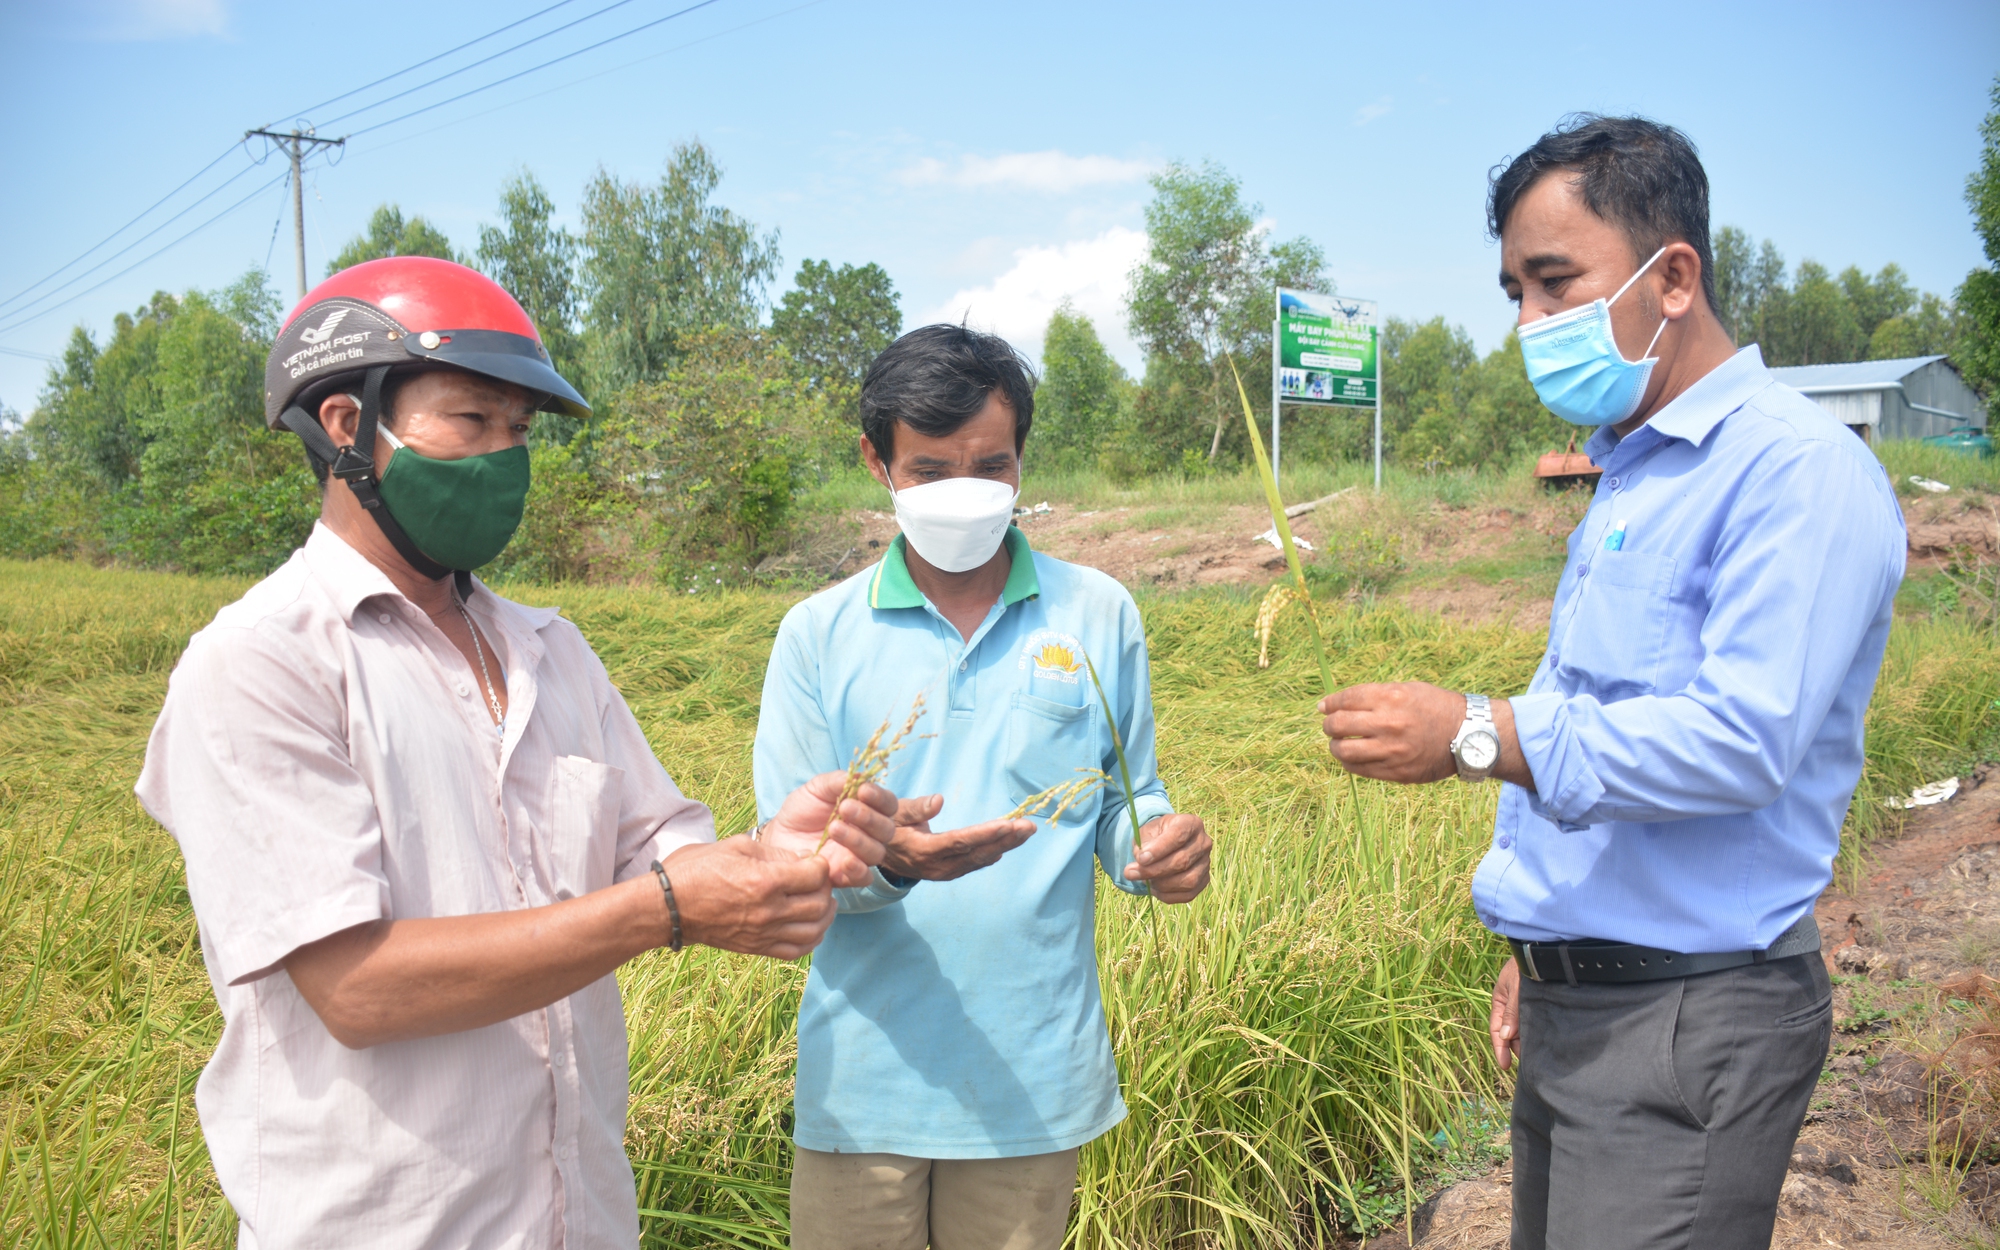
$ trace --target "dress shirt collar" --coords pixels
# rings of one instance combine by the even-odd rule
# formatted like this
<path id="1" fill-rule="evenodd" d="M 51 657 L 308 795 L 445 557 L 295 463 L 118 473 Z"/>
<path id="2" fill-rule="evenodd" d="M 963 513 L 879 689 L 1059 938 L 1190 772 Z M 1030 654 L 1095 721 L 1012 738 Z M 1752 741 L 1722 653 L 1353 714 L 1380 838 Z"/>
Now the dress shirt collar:
<path id="1" fill-rule="evenodd" d="M 892 542 L 872 577 L 867 598 L 870 607 L 878 609 L 912 608 L 924 606 L 926 600 L 909 573 L 905 554 L 906 538 L 900 533 Z M 1009 525 L 1004 541 L 1011 560 L 1011 566 L 1000 600 L 1003 608 L 1039 596 L 1040 588 L 1029 542 L 1018 526 Z"/>
<path id="2" fill-rule="evenodd" d="M 1775 379 L 1762 360 L 1760 347 L 1751 343 L 1697 381 L 1636 430 L 1632 437 L 1651 429 L 1659 439 L 1678 438 L 1699 446 L 1717 425 Z M 1585 448 L 1593 461 L 1601 465 L 1614 447 L 1621 441 L 1610 426 L 1600 427 Z"/>
<path id="3" fill-rule="evenodd" d="M 303 549 L 307 565 L 336 606 L 343 620 L 351 624 L 356 610 L 369 599 L 384 595 L 408 601 L 387 575 L 322 522 L 316 522 Z M 510 603 L 512 610 L 531 632 L 540 630 L 559 616 L 559 609 L 532 607 Z M 490 594 L 474 597 L 469 605 L 477 611 L 498 598 Z M 485 589 L 484 584 L 475 578 L 475 588 Z"/>

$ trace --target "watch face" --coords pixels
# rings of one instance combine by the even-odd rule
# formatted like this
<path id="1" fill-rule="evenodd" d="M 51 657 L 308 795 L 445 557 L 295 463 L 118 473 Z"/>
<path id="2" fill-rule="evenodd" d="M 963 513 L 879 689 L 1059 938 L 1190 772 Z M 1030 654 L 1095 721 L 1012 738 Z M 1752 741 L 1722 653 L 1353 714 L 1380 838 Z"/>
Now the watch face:
<path id="1" fill-rule="evenodd" d="M 1467 768 L 1477 771 L 1490 770 L 1497 762 L 1499 747 L 1497 737 L 1492 733 L 1483 730 L 1468 734 L 1461 742 L 1459 751 L 1460 759 Z"/>

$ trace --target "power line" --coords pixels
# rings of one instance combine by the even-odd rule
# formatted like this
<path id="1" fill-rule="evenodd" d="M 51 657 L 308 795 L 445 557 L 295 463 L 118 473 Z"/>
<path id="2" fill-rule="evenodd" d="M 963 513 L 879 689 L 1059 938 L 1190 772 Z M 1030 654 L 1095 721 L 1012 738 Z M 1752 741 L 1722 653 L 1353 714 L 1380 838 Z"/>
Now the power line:
<path id="1" fill-rule="evenodd" d="M 26 310 L 14 307 L 11 314 L 5 311 L 55 278 L 63 274 L 107 245 L 190 186 L 228 157 L 237 145 L 232 145 L 153 203 L 103 238 L 59 267 L 0 301 L 0 316 L 13 315 Z M 557 0 L 557 2 L 528 15 L 488 32 L 448 50 L 416 62 L 385 77 L 317 103 L 303 113 L 312 111 L 363 92 L 430 64 L 541 17 L 575 0 Z M 187 211 L 182 212 L 120 251 L 91 269 L 55 289 L 59 291 L 100 268 L 107 263 L 153 235 Z M 564 26 L 545 33 L 543 37 L 568 28 Z M 56 291 L 44 292 L 43 299 Z"/>
<path id="2" fill-rule="evenodd" d="M 238 146 L 234 144 L 187 179 L 133 218 L 79 255 L 42 278 L 1 301 L 0 310 L 4 308 L 97 251 L 198 179 L 226 158 Z"/>
<path id="3" fill-rule="evenodd" d="M 823 4 L 828 0 L 808 0 L 789 8 L 603 69 L 579 77 L 532 94 L 511 98 L 505 103 L 370 147 L 359 149 L 364 154 L 376 152 L 555 94 L 571 90 L 580 85 L 689 48 Z"/>
<path id="4" fill-rule="evenodd" d="M 22 305 L 0 316 L 11 317 L 20 314 L 82 281 L 145 242 L 257 167 L 257 164 L 249 164 L 205 194 L 162 222 L 89 268 L 77 274 Z"/>
<path id="5" fill-rule="evenodd" d="M 513 22 L 488 32 L 448 50 L 412 64 L 374 81 L 319 102 L 300 111 L 294 116 L 303 116 L 337 102 L 391 81 L 422 67 L 455 54 L 516 27 L 532 21 L 570 3 L 575 0 L 557 0 L 557 2 Z M 276 128 L 277 120 L 265 124 L 265 129 Z"/>
<path id="6" fill-rule="evenodd" d="M 170 242 L 103 281 L 58 303 L 20 318 L 0 327 L 0 334 L 5 334 L 87 296 L 137 269 L 228 215 L 283 180 L 286 174 L 281 174 L 253 189 L 250 193 Z"/>
<path id="7" fill-rule="evenodd" d="M 443 107 L 552 66 L 688 14 L 721 2 L 721 0 L 701 0 L 683 9 L 565 54 L 461 93 L 455 96 L 423 106 L 395 118 L 353 131 L 348 137 L 353 138 L 396 124 L 437 108 Z"/>
<path id="8" fill-rule="evenodd" d="M 612 4 L 502 50 L 450 71 L 437 77 L 329 119 L 325 124 L 329 126 L 430 87 L 566 30 L 570 29 L 632 2 L 632 0 L 615 0 Z"/>
<path id="9" fill-rule="evenodd" d="M 50 363 L 56 363 L 59 358 L 54 356 L 18 349 L 0 346 L 0 354 L 43 361 Z"/>

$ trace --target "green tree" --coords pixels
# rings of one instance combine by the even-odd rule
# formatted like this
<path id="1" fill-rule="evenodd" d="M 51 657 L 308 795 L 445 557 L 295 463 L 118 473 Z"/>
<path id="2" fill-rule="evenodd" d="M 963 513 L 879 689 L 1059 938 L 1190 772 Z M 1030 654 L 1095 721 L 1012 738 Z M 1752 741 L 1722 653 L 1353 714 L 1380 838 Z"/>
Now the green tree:
<path id="1" fill-rule="evenodd" d="M 1441 315 L 1417 324 L 1393 316 L 1384 323 L 1379 341 L 1382 372 L 1382 417 L 1385 454 L 1405 464 L 1451 464 L 1450 447 L 1456 440 L 1477 379 L 1478 357 L 1470 336 L 1460 327 L 1449 326 Z"/>
<path id="2" fill-rule="evenodd" d="M 1893 359 L 1937 355 L 1958 356 L 1964 334 L 1963 318 L 1954 304 L 1929 293 L 1923 293 L 1914 309 L 1880 322 L 1871 335 L 1867 354 L 1870 360 Z"/>
<path id="3" fill-rule="evenodd" d="M 350 241 L 329 263 L 328 272 L 333 273 L 363 262 L 397 256 L 424 256 L 456 261 L 461 259 L 453 250 L 447 237 L 420 215 L 405 219 L 399 206 L 384 203 L 375 210 L 364 232 Z"/>
<path id="4" fill-rule="evenodd" d="M 1890 263 L 1871 278 L 1863 273 L 1858 266 L 1850 266 L 1841 273 L 1838 282 L 1852 308 L 1862 337 L 1870 339 L 1882 323 L 1909 313 L 1917 304 L 1918 294 L 1908 283 L 1907 277 L 1897 264 Z"/>
<path id="5" fill-rule="evenodd" d="M 771 331 L 789 353 L 809 391 L 825 396 L 831 410 L 851 421 L 858 421 L 858 392 L 870 363 L 901 333 L 902 319 L 898 294 L 887 272 L 877 264 L 833 266 L 830 261 L 804 260 L 790 289 L 771 312 Z"/>
<path id="6" fill-rule="evenodd" d="M 7 525 L 9 550 L 36 549 L 194 571 L 255 574 L 276 566 L 303 538 L 317 509 L 316 489 L 292 438 L 268 433 L 263 424 L 263 369 L 278 317 L 278 300 L 260 269 L 222 292 L 157 295 L 136 313 L 115 318 L 111 340 L 101 348 L 79 328 L 20 435 L 33 460 L 28 481 L 15 471 L 15 490 L 45 501 L 37 539 L 29 540 L 18 516 Z"/>
<path id="7" fill-rule="evenodd" d="M 697 141 L 677 146 L 660 181 L 652 187 L 619 182 L 602 169 L 586 188 L 583 206 L 582 292 L 589 305 L 585 320 L 585 373 L 600 396 L 664 377 L 680 353 L 683 339 L 719 326 L 750 330 L 758 323 L 767 284 L 774 278 L 779 260 L 777 235 L 759 236 L 753 223 L 711 202 L 723 173 L 707 148 Z"/>
<path id="8" fill-rule="evenodd" d="M 599 453 L 605 472 L 652 527 L 669 575 L 712 552 L 746 564 L 773 550 L 786 536 L 798 490 L 809 474 L 816 449 L 824 445 L 827 421 L 822 400 L 807 393 L 782 348 L 765 332 L 726 325 L 684 335 L 675 364 L 662 379 L 621 391 L 605 424 Z"/>
<path id="9" fill-rule="evenodd" d="M 1775 365 L 1819 364 L 1853 361 L 1862 358 L 1867 343 L 1857 312 L 1847 293 L 1817 261 L 1801 260 L 1790 288 L 1776 290 L 1767 298 L 1762 312 L 1759 339 L 1767 363 Z"/>
<path id="10" fill-rule="evenodd" d="M 1726 226 L 1716 233 L 1714 240 L 1715 284 L 1720 318 L 1738 346 L 1757 341 L 1763 307 L 1774 292 L 1782 290 L 1786 281 L 1786 267 L 1774 244 L 1767 238 L 1760 249 L 1753 249 L 1749 236 L 1741 228 Z"/>
<path id="11" fill-rule="evenodd" d="M 1964 315 L 1964 330 L 1956 360 L 1967 381 L 1989 397 L 2000 383 L 2000 77 L 1996 77 L 1990 93 L 1991 108 L 1980 126 L 1982 148 L 1979 169 L 1967 178 L 1966 196 L 1988 265 L 1972 270 L 1957 291 L 1955 302 Z"/>
<path id="12" fill-rule="evenodd" d="M 1045 333 L 1041 375 L 1035 394 L 1035 416 L 1031 446 L 1033 459 L 1067 467 L 1095 465 L 1117 434 L 1130 385 L 1123 369 L 1106 350 L 1091 320 L 1065 300 L 1052 314 Z"/>
<path id="13" fill-rule="evenodd" d="M 1209 431 L 1206 461 L 1215 463 L 1240 408 L 1224 354 L 1232 355 L 1246 379 L 1268 401 L 1268 338 L 1277 284 L 1331 291 L 1322 250 L 1303 237 L 1271 247 L 1258 223 L 1262 207 L 1242 200 L 1240 181 L 1212 162 L 1197 168 L 1175 163 L 1151 179 L 1154 195 L 1145 210 L 1149 252 L 1132 273 L 1127 303 L 1129 329 L 1148 355 L 1147 388 L 1159 390 L 1141 406 L 1146 441 L 1160 450 L 1190 450 L 1189 430 L 1176 428 L 1197 421 Z"/>
<path id="14" fill-rule="evenodd" d="M 552 224 L 555 204 L 533 174 L 524 171 L 503 186 L 501 194 L 501 226 L 481 226 L 476 254 L 477 265 L 517 299 L 533 321 L 554 366 L 573 385 L 580 384 L 582 345 L 575 328 L 577 308 L 576 269 L 579 241 L 565 229 Z"/>

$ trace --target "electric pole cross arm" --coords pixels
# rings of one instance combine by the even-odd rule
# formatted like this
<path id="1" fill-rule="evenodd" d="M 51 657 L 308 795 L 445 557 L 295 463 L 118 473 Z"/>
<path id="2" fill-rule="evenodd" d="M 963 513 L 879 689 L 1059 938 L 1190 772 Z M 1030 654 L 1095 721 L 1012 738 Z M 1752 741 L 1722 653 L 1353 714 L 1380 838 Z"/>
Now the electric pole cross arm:
<path id="1" fill-rule="evenodd" d="M 278 132 L 266 129 L 254 129 L 245 132 L 245 138 L 262 137 L 288 154 L 291 168 L 290 174 L 295 222 L 295 253 L 296 275 L 299 299 L 303 299 L 307 291 L 301 174 L 303 157 L 307 151 L 344 147 L 347 138 L 329 139 L 316 137 L 311 128 L 296 128 L 288 132 Z"/>

